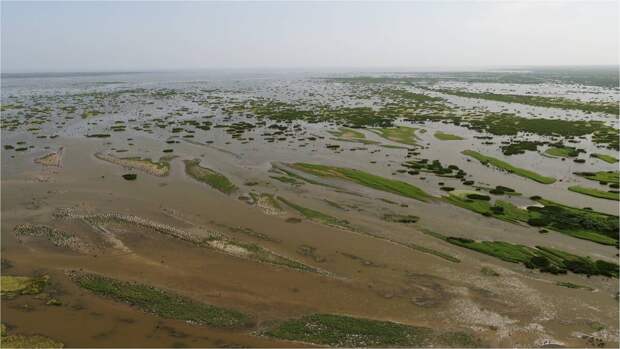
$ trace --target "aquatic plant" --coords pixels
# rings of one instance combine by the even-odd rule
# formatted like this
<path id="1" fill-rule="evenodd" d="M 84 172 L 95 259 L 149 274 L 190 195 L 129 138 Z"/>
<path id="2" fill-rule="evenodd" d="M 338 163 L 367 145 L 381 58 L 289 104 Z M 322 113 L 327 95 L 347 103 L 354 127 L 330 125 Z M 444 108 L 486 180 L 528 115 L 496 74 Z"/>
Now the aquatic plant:
<path id="1" fill-rule="evenodd" d="M 545 184 L 551 184 L 555 182 L 556 178 L 544 176 L 532 171 L 514 166 L 508 163 L 493 157 L 487 156 L 475 151 L 471 150 L 466 150 L 461 152 L 463 154 L 474 158 L 479 161 L 484 165 L 491 165 L 497 168 L 517 175 L 526 178 L 531 179 L 537 182 Z"/>
<path id="2" fill-rule="evenodd" d="M 618 264 L 613 263 L 601 260 L 593 260 L 589 257 L 585 257 L 579 256 L 555 249 L 541 246 L 531 247 L 500 241 L 475 241 L 470 239 L 458 237 L 446 237 L 445 241 L 458 246 L 466 248 L 501 259 L 508 262 L 517 263 L 521 263 L 531 269 L 539 269 L 540 271 L 555 274 L 563 274 L 569 271 L 579 274 L 594 275 L 599 275 L 618 278 L 620 270 Z"/>
<path id="3" fill-rule="evenodd" d="M 185 170 L 188 175 L 196 180 L 207 184 L 220 192 L 227 194 L 231 194 L 238 189 L 227 177 L 211 169 L 200 166 L 200 159 L 193 160 L 184 160 Z"/>
<path id="4" fill-rule="evenodd" d="M 577 186 L 569 186 L 568 190 L 582 194 L 594 197 L 603 199 L 619 201 L 620 199 L 620 193 L 617 191 L 604 191 L 593 188 L 586 187 L 575 185 Z"/>
<path id="5" fill-rule="evenodd" d="M 295 163 L 290 167 L 321 177 L 334 177 L 349 180 L 359 184 L 365 186 L 382 191 L 388 192 L 407 197 L 426 202 L 430 200 L 431 196 L 419 188 L 403 181 L 395 180 L 371 174 L 360 170 L 316 164 L 300 163 Z"/>
<path id="6" fill-rule="evenodd" d="M 19 295 L 35 295 L 41 293 L 49 282 L 49 276 L 31 277 L 2 275 L 0 278 L 0 293 L 3 298 L 13 298 Z"/>
<path id="7" fill-rule="evenodd" d="M 443 131 L 438 131 L 434 133 L 434 137 L 440 140 L 448 141 L 453 140 L 464 140 L 465 138 L 452 134 L 441 132 Z"/>
<path id="8" fill-rule="evenodd" d="M 597 112 L 609 114 L 618 116 L 620 113 L 618 103 L 612 102 L 584 101 L 559 97 L 551 97 L 528 95 L 504 94 L 500 94 L 488 92 L 474 92 L 440 89 L 439 92 L 464 97 L 490 100 L 509 103 L 516 103 L 544 107 L 584 111 L 585 112 Z"/>
<path id="9" fill-rule="evenodd" d="M 190 299 L 156 287 L 132 282 L 121 281 L 95 274 L 73 272 L 70 276 L 79 286 L 101 296 L 120 302 L 128 304 L 144 311 L 164 318 L 180 320 L 200 325 L 206 325 L 215 327 L 232 328 L 247 327 L 250 323 L 250 319 L 247 315 L 235 310 L 215 306 Z"/>
<path id="10" fill-rule="evenodd" d="M 481 345 L 480 341 L 471 335 L 463 332 L 444 332 L 424 327 L 411 326 L 393 322 L 351 317 L 343 315 L 327 314 L 312 314 L 300 318 L 285 321 L 273 328 L 261 333 L 267 336 L 282 339 L 299 341 L 336 347 L 426 347 L 430 346 L 449 347 L 476 347 Z"/>

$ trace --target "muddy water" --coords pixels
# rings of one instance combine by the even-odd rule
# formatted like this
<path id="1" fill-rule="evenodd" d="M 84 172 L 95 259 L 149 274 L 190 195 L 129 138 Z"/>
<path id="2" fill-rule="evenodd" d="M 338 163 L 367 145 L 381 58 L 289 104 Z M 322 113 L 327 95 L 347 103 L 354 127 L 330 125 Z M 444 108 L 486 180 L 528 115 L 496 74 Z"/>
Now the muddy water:
<path id="1" fill-rule="evenodd" d="M 271 347 L 301 345 L 256 335 L 276 322 L 312 313 L 338 313 L 443 329 L 470 331 L 490 346 L 538 346 L 549 342 L 570 346 L 591 346 L 584 335 L 604 339 L 605 345 L 613 347 L 618 343 L 617 279 L 543 274 L 457 247 L 421 233 L 425 229 L 465 237 L 554 247 L 574 253 L 615 262 L 617 249 L 555 233 L 541 235 L 534 228 L 493 220 L 437 200 L 425 203 L 338 180 L 323 180 L 343 190 L 308 183 L 296 186 L 273 180 L 272 163 L 308 162 L 356 168 L 408 181 L 439 197 L 439 182 L 458 187 L 458 181 L 427 175 L 425 179 L 394 173 L 406 159 L 407 150 L 342 142 L 339 151 L 328 150 L 330 124 L 302 124 L 302 131 L 284 142 L 270 143 L 261 138 L 262 128 L 247 133 L 256 140 L 245 143 L 231 139 L 223 130 L 197 131 L 192 143 L 159 129 L 151 133 L 129 130 L 104 139 L 84 138 L 83 133 L 104 129 L 117 120 L 126 120 L 158 110 L 156 105 L 132 104 L 121 114 L 97 117 L 97 125 L 90 119 L 70 121 L 56 139 L 39 139 L 24 130 L 2 131 L 3 145 L 25 140 L 36 147 L 25 152 L 2 151 L 2 258 L 14 265 L 2 272 L 9 275 L 49 274 L 53 283 L 47 291 L 63 303 L 54 307 L 30 295 L 2 301 L 2 321 L 15 333 L 46 335 L 73 347 L 267 346 Z M 462 149 L 475 149 L 502 158 L 496 146 L 485 146 L 464 128 L 436 123 L 417 125 L 428 132 L 419 134 L 422 157 L 460 166 L 477 182 L 512 187 L 527 197 L 537 195 L 568 204 L 615 214 L 618 204 L 566 191 L 569 183 L 591 184 L 569 174 L 581 166 L 603 170 L 614 168 L 595 159 L 580 165 L 547 158 L 535 152 L 508 158 L 511 163 L 564 179 L 548 186 L 486 168 L 460 154 Z M 164 319 L 79 289 L 65 274 L 70 270 L 80 270 L 160 287 L 199 301 L 243 311 L 251 316 L 254 325 L 247 329 L 225 330 Z M 114 223 L 105 228 L 123 248 L 109 243 L 99 231 L 79 220 L 53 218 L 53 213 L 63 207 L 85 214 L 122 213 L 173 226 L 201 237 L 214 230 L 244 242 L 255 244 L 328 273 L 303 272 L 246 259 L 182 241 L 148 228 Z M 342 230 L 305 219 L 288 207 L 283 215 L 267 215 L 262 209 L 238 199 L 252 191 L 279 195 L 293 202 L 348 221 L 356 231 Z M 45 224 L 75 234 L 96 247 L 96 251 L 83 254 L 54 246 L 47 241 L 18 242 L 13 232 L 15 225 L 25 223 Z M 120 175 L 132 171 L 94 158 L 95 152 L 109 152 L 118 156 L 139 156 L 159 159 L 164 148 L 175 148 L 169 177 L 155 177 L 139 171 L 137 181 L 125 181 Z M 240 190 L 228 196 L 185 175 L 182 159 L 201 158 L 201 164 L 226 175 Z M 260 83 L 253 80 L 242 86 L 268 96 L 288 86 L 302 95 L 310 83 L 275 80 Z M 62 168 L 51 168 L 35 164 L 33 160 L 54 150 L 64 146 Z M 421 218 L 414 226 L 388 222 L 380 218 L 387 213 L 412 214 Z M 409 242 L 459 258 L 460 264 L 404 246 Z M 431 136 L 437 130 L 465 136 L 465 141 L 440 141 Z M 590 286 L 596 291 L 558 287 L 558 281 Z M 270 238 L 266 241 L 230 228 L 249 228 Z M 488 267 L 500 274 L 497 278 L 481 275 L 481 267 Z M 364 132 L 368 139 L 395 145 L 371 132 Z M 139 86 L 171 86 L 155 79 Z M 300 253 L 301 246 L 312 246 L 314 255 Z M 334 93 L 334 88 L 319 85 L 321 94 Z M 311 135 L 325 137 L 314 141 L 300 140 Z M 233 87 L 237 83 L 226 80 L 218 86 Z M 168 138 L 176 137 L 181 143 L 165 144 Z M 226 117 L 217 112 L 214 121 L 221 122 Z M 290 217 L 302 218 L 300 223 L 291 223 Z M 325 200 L 338 203 L 341 209 L 328 204 Z M 58 85 L 46 91 L 54 94 Z M 180 106 L 175 101 L 169 109 Z"/>

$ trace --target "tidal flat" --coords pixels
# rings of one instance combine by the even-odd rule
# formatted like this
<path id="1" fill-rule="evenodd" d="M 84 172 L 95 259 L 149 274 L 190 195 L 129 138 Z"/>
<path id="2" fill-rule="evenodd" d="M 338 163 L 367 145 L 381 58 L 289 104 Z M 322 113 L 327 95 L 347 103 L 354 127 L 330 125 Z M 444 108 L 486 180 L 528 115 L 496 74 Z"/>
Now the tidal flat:
<path id="1" fill-rule="evenodd" d="M 618 89 L 579 77 L 499 73 L 305 74 L 223 75 L 205 73 L 122 73 L 30 79 L 15 77 L 3 78 L 1 130 L 2 341 L 14 346 L 83 347 L 302 347 L 310 346 L 433 347 L 615 347 L 619 346 L 618 277 Z"/>

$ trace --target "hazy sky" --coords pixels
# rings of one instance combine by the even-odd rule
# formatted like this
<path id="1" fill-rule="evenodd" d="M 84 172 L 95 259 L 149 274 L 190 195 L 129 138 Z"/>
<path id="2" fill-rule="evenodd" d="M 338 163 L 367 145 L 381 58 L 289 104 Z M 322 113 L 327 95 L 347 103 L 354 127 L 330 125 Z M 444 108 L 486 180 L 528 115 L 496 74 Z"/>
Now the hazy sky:
<path id="1" fill-rule="evenodd" d="M 255 2 L 251 3 L 233 2 L 17 2 L 1 1 L 1 63 L 3 72 L 225 68 L 248 68 L 371 67 L 380 68 L 545 65 L 618 64 L 618 2 L 401 2 L 397 3 L 347 2 Z"/>

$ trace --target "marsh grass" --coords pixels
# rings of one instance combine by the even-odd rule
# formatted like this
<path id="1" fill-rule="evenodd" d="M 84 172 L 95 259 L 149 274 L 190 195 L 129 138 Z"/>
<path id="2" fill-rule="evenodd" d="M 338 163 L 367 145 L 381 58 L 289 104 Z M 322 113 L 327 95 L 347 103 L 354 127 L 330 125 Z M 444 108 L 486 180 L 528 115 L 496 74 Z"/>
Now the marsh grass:
<path id="1" fill-rule="evenodd" d="M 592 153 L 590 156 L 594 158 L 596 158 L 611 164 L 619 162 L 618 161 L 618 159 L 616 157 L 609 155 L 597 153 Z"/>
<path id="2" fill-rule="evenodd" d="M 474 191 L 455 190 L 442 198 L 455 205 L 489 217 L 493 217 L 513 223 L 526 223 L 535 227 L 542 227 L 575 237 L 607 245 L 617 245 L 619 228 L 618 217 L 594 211 L 571 207 L 537 197 L 532 198 L 543 206 L 529 206 L 525 209 L 517 207 L 507 201 L 497 200 L 493 203 L 485 198 L 479 198 Z"/>
<path id="3" fill-rule="evenodd" d="M 238 311 L 219 307 L 200 302 L 154 287 L 138 283 L 122 281 L 94 274 L 74 273 L 71 277 L 79 286 L 101 296 L 120 302 L 126 303 L 148 313 L 154 314 L 163 318 L 180 320 L 200 325 L 206 325 L 215 327 L 232 328 L 246 327 L 251 323 L 248 316 Z"/>
<path id="4" fill-rule="evenodd" d="M 481 343 L 475 337 L 463 332 L 443 332 L 424 327 L 411 326 L 393 322 L 359 318 L 344 315 L 324 314 L 311 314 L 298 319 L 288 320 L 271 329 L 266 330 L 262 334 L 271 337 L 288 340 L 299 341 L 336 347 L 426 347 L 430 346 L 449 347 L 478 347 Z"/>
<path id="5" fill-rule="evenodd" d="M 396 126 L 398 127 L 374 129 L 371 129 L 371 131 L 386 139 L 399 143 L 410 145 L 417 145 L 417 137 L 414 133 L 419 129 L 403 126 Z"/>
<path id="6" fill-rule="evenodd" d="M 610 102 L 601 102 L 583 101 L 558 97 L 550 97 L 529 95 L 499 94 L 488 92 L 473 92 L 441 89 L 440 92 L 453 95 L 464 97 L 490 100 L 509 103 L 515 103 L 536 106 L 554 108 L 573 110 L 578 110 L 586 112 L 599 112 L 618 116 L 620 113 L 618 103 Z"/>
<path id="7" fill-rule="evenodd" d="M 200 162 L 199 158 L 194 160 L 184 160 L 186 173 L 197 181 L 205 183 L 219 191 L 226 194 L 232 194 L 238 189 L 227 177 L 211 169 L 200 166 Z"/>
<path id="8" fill-rule="evenodd" d="M 294 168 L 321 177 L 334 177 L 349 180 L 364 186 L 383 191 L 411 198 L 425 202 L 430 201 L 431 196 L 419 188 L 408 183 L 375 175 L 362 171 L 354 169 L 315 164 L 301 163 L 297 163 L 290 165 Z"/>
<path id="9" fill-rule="evenodd" d="M 323 224 L 339 227 L 351 230 L 352 228 L 349 222 L 326 214 L 294 203 L 282 197 L 278 196 L 277 199 L 298 212 L 306 218 Z"/>
<path id="10" fill-rule="evenodd" d="M 525 169 L 514 166 L 508 163 L 493 157 L 487 156 L 475 151 L 471 150 L 466 150 L 461 152 L 463 154 L 472 157 L 480 162 L 484 165 L 491 165 L 497 168 L 508 172 L 513 173 L 519 176 L 530 179 L 543 184 L 553 184 L 556 180 L 555 178 L 543 176 L 535 172 Z"/>
<path id="11" fill-rule="evenodd" d="M 501 241 L 475 241 L 470 239 L 457 237 L 444 237 L 444 240 L 452 244 L 492 256 L 507 262 L 516 263 L 520 263 L 531 269 L 538 269 L 542 272 L 557 274 L 563 274 L 569 271 L 577 274 L 596 275 L 618 278 L 619 272 L 619 268 L 618 264 L 613 263 L 601 260 L 594 260 L 589 257 L 584 257 L 572 254 L 559 250 L 547 247 L 537 246 L 535 248 Z"/>
<path id="12" fill-rule="evenodd" d="M 610 183 L 615 184 L 620 184 L 620 171 L 599 171 L 597 172 L 575 172 L 575 174 L 579 176 L 584 177 L 590 180 L 597 181 L 602 184 L 606 184 Z"/>
<path id="13" fill-rule="evenodd" d="M 586 187 L 580 186 L 569 186 L 568 190 L 582 194 L 594 197 L 608 200 L 612 200 L 619 201 L 620 199 L 620 193 L 617 192 L 603 191 L 593 188 Z"/>
<path id="14" fill-rule="evenodd" d="M 438 131 L 434 133 L 434 137 L 440 140 L 446 141 L 455 140 L 464 140 L 465 138 L 452 134 L 441 132 L 443 131 Z"/>
<path id="15" fill-rule="evenodd" d="M 0 293 L 3 298 L 13 298 L 19 295 L 35 295 L 41 293 L 49 282 L 49 277 L 47 276 L 36 277 L 16 276 L 2 275 L 0 278 Z"/>

